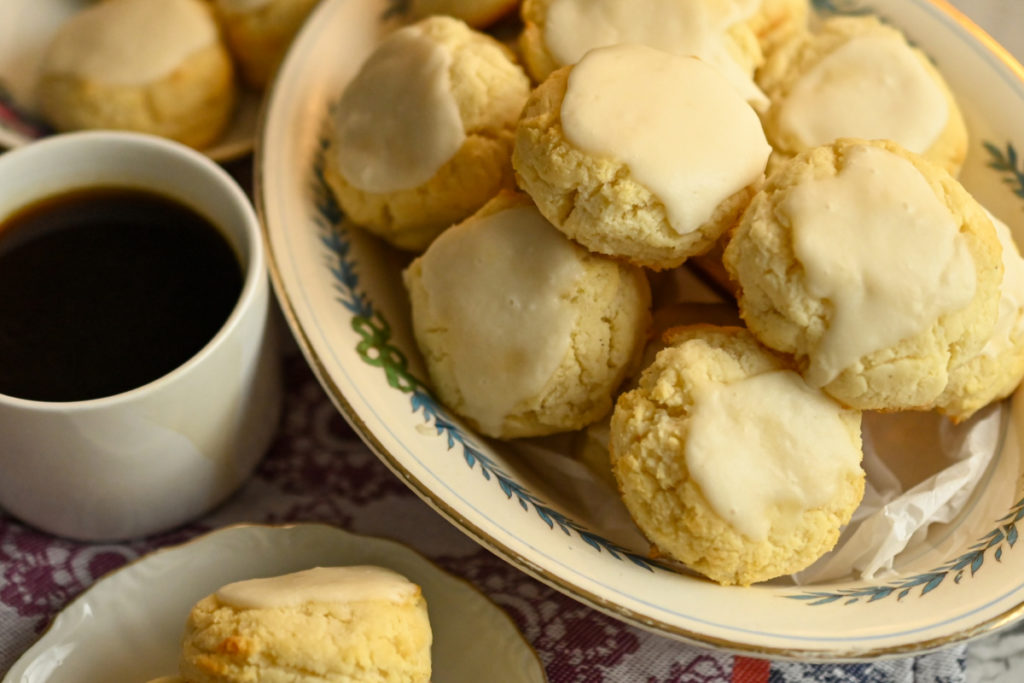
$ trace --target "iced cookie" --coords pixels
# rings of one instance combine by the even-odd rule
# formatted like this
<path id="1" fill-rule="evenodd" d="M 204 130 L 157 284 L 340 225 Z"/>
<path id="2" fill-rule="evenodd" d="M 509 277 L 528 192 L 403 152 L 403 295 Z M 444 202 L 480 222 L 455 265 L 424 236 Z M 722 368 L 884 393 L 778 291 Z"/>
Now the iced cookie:
<path id="1" fill-rule="evenodd" d="M 59 130 L 98 129 L 122 129 L 164 136 L 200 148 L 215 141 L 231 118 L 236 98 L 233 65 L 210 10 L 202 0 L 111 0 L 89 6 L 74 15 L 57 31 L 42 62 L 37 97 L 41 113 Z"/>
<path id="2" fill-rule="evenodd" d="M 612 468 L 623 499 L 637 525 L 652 544 L 654 554 L 669 556 L 722 584 L 746 585 L 799 571 L 832 548 L 863 495 L 864 475 L 861 469 L 860 412 L 846 409 L 805 383 L 801 377 L 742 328 L 697 326 L 672 329 L 665 338 L 669 345 L 643 373 L 638 387 L 619 397 L 611 420 L 610 447 Z"/>
<path id="3" fill-rule="evenodd" d="M 411 13 L 413 17 L 422 18 L 432 15 L 448 15 L 461 19 L 474 28 L 485 28 L 515 10 L 519 4 L 519 0 L 411 0 Z"/>
<path id="4" fill-rule="evenodd" d="M 312 569 L 275 577 L 254 579 L 228 584 L 196 603 L 188 617 L 179 665 L 181 676 L 190 683 L 281 683 L 306 682 L 427 683 L 430 679 L 432 634 L 425 601 L 419 586 L 392 570 L 373 566 L 351 566 Z"/>
<path id="5" fill-rule="evenodd" d="M 766 346 L 793 355 L 808 381 L 850 407 L 891 411 L 934 408 L 950 378 L 950 371 L 976 354 L 993 332 L 1002 274 L 999 240 L 985 211 L 949 173 L 890 142 L 842 140 L 800 155 L 774 173 L 747 210 L 724 251 L 724 264 L 738 285 L 740 312 L 752 332 Z"/>
<path id="6" fill-rule="evenodd" d="M 452 17 L 432 17 L 393 33 L 383 40 L 345 91 L 330 117 L 330 144 L 325 153 L 325 177 L 344 211 L 356 222 L 400 248 L 417 251 L 424 249 L 442 230 L 472 214 L 501 189 L 514 186 L 510 158 L 515 125 L 529 92 L 529 80 L 503 45 Z"/>
<path id="7" fill-rule="evenodd" d="M 956 176 L 966 155 L 968 138 L 964 121 L 953 96 L 937 69 L 921 51 L 909 45 L 900 31 L 870 16 L 830 18 L 814 34 L 804 33 L 777 48 L 756 77 L 772 104 L 763 117 L 766 133 L 776 152 L 775 162 L 840 138 L 887 139 L 927 158 Z"/>
<path id="8" fill-rule="evenodd" d="M 980 352 L 968 361 L 957 366 L 950 373 L 949 383 L 938 402 L 939 411 L 959 421 L 965 420 L 976 411 L 994 401 L 1003 399 L 1012 394 L 1024 377 L 1024 262 L 1008 226 L 997 218 L 992 217 L 1001 245 L 1004 275 L 1000 290 L 997 322 L 994 331 Z"/>
<path id="9" fill-rule="evenodd" d="M 242 77 L 247 85 L 256 89 L 262 89 L 267 85 L 295 35 L 319 0 L 213 0 L 213 5 L 223 30 L 227 44 L 235 59 Z"/>
<path id="10" fill-rule="evenodd" d="M 442 402 L 484 435 L 501 438 L 536 436 L 578 429 L 602 417 L 611 409 L 613 395 L 638 357 L 647 331 L 650 300 L 649 286 L 643 271 L 590 252 L 568 240 L 547 222 L 524 194 L 502 194 L 469 219 L 444 232 L 403 274 L 411 299 L 414 334 L 427 366 L 433 388 Z"/>
<path id="11" fill-rule="evenodd" d="M 531 94 L 516 131 L 513 163 L 520 186 L 533 197 L 542 213 L 563 232 L 591 250 L 657 270 L 679 266 L 687 257 L 707 251 L 724 231 L 733 225 L 761 182 L 770 150 L 755 111 L 719 73 L 696 58 L 681 57 L 643 46 L 625 45 L 593 50 L 577 64 L 555 72 Z"/>
<path id="12" fill-rule="evenodd" d="M 734 305 L 717 303 L 680 303 L 657 309 L 652 310 L 651 330 L 640 361 L 634 373 L 625 382 L 623 390 L 634 389 L 639 380 L 639 372 L 653 362 L 658 352 L 666 347 L 665 332 L 676 327 L 699 324 L 710 325 L 737 326 L 742 324 Z M 611 415 L 590 425 L 573 436 L 569 452 L 612 488 L 617 488 L 611 471 L 608 446 Z"/>
<path id="13" fill-rule="evenodd" d="M 577 63 L 591 49 L 622 44 L 644 45 L 682 56 L 697 56 L 720 72 L 752 102 L 765 103 L 763 95 L 753 83 L 753 73 L 763 60 L 756 35 L 746 22 L 756 10 L 752 2 L 740 3 L 733 0 L 650 0 L 644 3 L 643 11 L 637 11 L 635 0 L 524 0 L 521 10 L 524 28 L 520 38 L 520 48 L 528 71 L 535 81 L 541 82 L 557 69 Z"/>

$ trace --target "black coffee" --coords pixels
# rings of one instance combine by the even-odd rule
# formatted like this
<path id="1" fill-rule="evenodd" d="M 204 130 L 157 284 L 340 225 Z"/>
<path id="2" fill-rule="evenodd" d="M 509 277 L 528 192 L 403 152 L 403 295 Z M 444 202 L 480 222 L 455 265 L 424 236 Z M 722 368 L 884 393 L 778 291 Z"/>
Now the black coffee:
<path id="1" fill-rule="evenodd" d="M 200 214 L 174 200 L 140 190 L 120 188 L 100 188 L 66 193 L 28 206 L 0 224 L 0 393 L 27 399 L 59 402 L 92 399 L 120 393 L 157 379 L 189 360 L 215 335 L 235 307 L 244 277 L 236 254 L 220 231 Z"/>

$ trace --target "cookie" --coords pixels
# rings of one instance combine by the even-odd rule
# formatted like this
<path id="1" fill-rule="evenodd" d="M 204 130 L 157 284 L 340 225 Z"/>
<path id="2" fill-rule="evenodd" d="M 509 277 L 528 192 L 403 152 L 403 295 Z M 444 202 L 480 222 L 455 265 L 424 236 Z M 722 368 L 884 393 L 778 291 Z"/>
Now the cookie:
<path id="1" fill-rule="evenodd" d="M 889 139 L 941 166 L 956 176 L 967 153 L 968 135 L 961 111 L 941 74 L 924 53 L 910 45 L 899 30 L 871 16 L 829 18 L 815 33 L 803 33 L 780 46 L 757 73 L 757 81 L 772 103 L 763 116 L 765 131 L 776 152 L 773 164 L 807 150 L 842 138 Z"/>
<path id="2" fill-rule="evenodd" d="M 649 0 L 639 12 L 632 0 L 524 0 L 521 11 L 524 28 L 520 36 L 520 50 L 528 72 L 537 83 L 542 82 L 556 69 L 577 63 L 591 49 L 621 44 L 643 45 L 681 56 L 696 56 L 717 69 L 747 98 L 758 103 L 766 102 L 752 80 L 754 71 L 763 61 L 757 37 L 746 21 L 752 16 L 754 6 L 727 0 Z"/>
<path id="3" fill-rule="evenodd" d="M 445 232 L 403 273 L 411 301 L 414 336 L 426 363 L 432 387 L 441 401 L 483 435 L 500 438 L 538 436 L 581 428 L 610 412 L 613 395 L 640 354 L 649 321 L 650 289 L 643 271 L 588 251 L 567 239 L 545 220 L 525 195 L 505 192 L 468 219 Z"/>
<path id="4" fill-rule="evenodd" d="M 978 352 L 993 332 L 1002 276 L 1001 249 L 990 218 L 966 190 L 944 170 L 888 141 L 842 140 L 797 156 L 772 175 L 746 211 L 724 251 L 723 262 L 738 286 L 741 315 L 750 329 L 765 346 L 792 355 L 809 382 L 852 408 L 890 411 L 933 408 L 948 384 L 950 371 Z"/>
<path id="5" fill-rule="evenodd" d="M 111 0 L 89 6 L 72 16 L 56 33 L 42 61 L 37 96 L 40 112 L 57 130 L 118 129 L 154 134 L 200 148 L 215 141 L 231 119 L 236 99 L 233 65 L 210 10 L 202 0 Z"/>
<path id="6" fill-rule="evenodd" d="M 252 579 L 226 585 L 194 605 L 187 619 L 179 665 L 181 676 L 190 683 L 320 683 L 427 683 L 430 679 L 432 634 L 425 601 L 419 586 L 392 570 L 374 566 L 316 568 L 276 577 Z"/>
<path id="7" fill-rule="evenodd" d="M 810 0 L 760 0 L 758 9 L 746 23 L 756 35 L 763 54 L 767 57 L 780 44 L 792 37 L 807 31 L 811 10 Z"/>
<path id="8" fill-rule="evenodd" d="M 226 42 L 238 66 L 243 81 L 252 88 L 259 90 L 267 86 L 297 32 L 319 0 L 212 0 L 218 20 L 223 29 Z"/>
<path id="9" fill-rule="evenodd" d="M 421 252 L 441 231 L 472 214 L 500 190 L 514 186 L 510 157 L 516 121 L 529 93 L 529 80 L 503 45 L 454 18 L 435 16 L 401 29 L 384 39 L 349 85 L 330 116 L 330 142 L 325 154 L 324 176 L 344 211 L 356 222 L 399 248 Z"/>
<path id="10" fill-rule="evenodd" d="M 651 328 L 640 362 L 632 375 L 625 381 L 624 390 L 634 389 L 639 381 L 639 372 L 653 363 L 658 352 L 666 347 L 665 334 L 668 330 L 685 325 L 703 324 L 708 325 L 737 326 L 742 324 L 733 305 L 718 303 L 687 303 L 679 303 L 652 310 Z M 611 488 L 616 488 L 609 461 L 609 435 L 611 414 L 574 435 L 569 450 L 571 454 Z"/>
<path id="11" fill-rule="evenodd" d="M 411 0 L 410 10 L 411 16 L 418 19 L 433 15 L 446 15 L 458 18 L 475 28 L 485 28 L 514 11 L 519 5 L 519 0 Z"/>
<path id="12" fill-rule="evenodd" d="M 770 149 L 755 111 L 719 73 L 696 58 L 680 57 L 637 44 L 594 49 L 577 64 L 555 72 L 531 94 L 517 128 L 512 160 L 519 184 L 534 199 L 542 213 L 559 229 L 591 250 L 657 270 L 678 266 L 689 257 L 706 251 L 738 218 L 762 180 Z"/>
<path id="13" fill-rule="evenodd" d="M 810 386 L 780 358 L 766 350 L 743 328 L 698 325 L 670 330 L 665 337 L 668 345 L 642 374 L 638 388 L 620 395 L 611 419 L 610 452 L 612 467 L 623 501 L 637 525 L 653 545 L 653 554 L 670 557 L 722 584 L 747 585 L 800 571 L 833 547 L 864 493 L 864 474 L 861 468 L 860 412 L 845 408 Z"/>
<path id="14" fill-rule="evenodd" d="M 983 348 L 972 358 L 952 369 L 946 389 L 938 401 L 938 410 L 959 422 L 969 418 L 973 413 L 992 402 L 1008 397 L 1020 384 L 1024 376 L 1024 261 L 1007 225 L 990 214 L 1002 247 L 1002 259 L 1004 270 L 995 329 Z"/>

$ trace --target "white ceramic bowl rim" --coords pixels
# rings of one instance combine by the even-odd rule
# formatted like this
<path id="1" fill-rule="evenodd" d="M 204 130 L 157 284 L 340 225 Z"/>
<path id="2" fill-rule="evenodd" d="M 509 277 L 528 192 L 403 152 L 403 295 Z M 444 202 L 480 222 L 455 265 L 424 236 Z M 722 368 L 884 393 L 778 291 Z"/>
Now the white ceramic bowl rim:
<path id="1" fill-rule="evenodd" d="M 349 346 L 344 323 L 356 322 L 349 298 L 366 297 L 383 320 L 397 310 L 367 294 L 365 283 L 376 261 L 358 262 L 347 251 L 359 247 L 346 227 L 337 254 L 324 234 L 306 235 L 299 227 L 315 232 L 324 225 L 307 226 L 302 222 L 317 212 L 302 204 L 299 214 L 289 212 L 310 199 L 308 168 L 314 145 L 324 142 L 309 133 L 312 105 L 302 98 L 307 95 L 321 108 L 330 102 L 332 83 L 303 75 L 319 68 L 311 56 L 339 63 L 334 50 L 317 50 L 329 41 L 318 35 L 320 20 L 359 17 L 387 5 L 393 9 L 401 0 L 334 0 L 320 4 L 279 73 L 295 78 L 280 78 L 270 93 L 256 144 L 256 200 L 270 248 L 269 266 L 279 303 L 306 357 L 335 405 L 381 460 L 425 501 L 474 540 L 545 583 L 616 618 L 684 641 L 763 656 L 799 659 L 853 660 L 902 655 L 934 649 L 984 633 L 1024 616 L 1023 583 L 1019 576 L 990 579 L 1000 555 L 986 563 L 984 596 L 962 602 L 961 594 L 935 590 L 914 617 L 893 614 L 892 629 L 851 633 L 845 618 L 824 608 L 811 608 L 800 631 L 755 624 L 746 616 L 719 620 L 722 612 L 751 613 L 745 596 L 756 594 L 715 586 L 713 599 L 694 588 L 682 595 L 700 598 L 697 609 L 673 599 L 664 607 L 651 587 L 668 585 L 656 574 L 643 575 L 652 579 L 646 589 L 629 592 L 630 558 L 597 576 L 585 557 L 569 556 L 565 552 L 584 546 L 582 533 L 565 540 L 550 519 L 545 520 L 557 542 L 538 537 L 518 522 L 515 496 L 504 488 L 493 507 L 449 461 L 439 462 L 444 446 L 417 439 L 410 429 L 436 430 L 435 440 L 442 443 L 445 430 L 451 451 L 466 447 L 465 460 L 471 455 L 465 442 L 452 447 L 451 434 L 461 429 L 441 426 L 442 414 L 408 420 L 394 408 L 400 402 L 380 395 L 390 391 L 378 375 L 368 379 Z M 927 14 L 943 31 L 969 35 L 977 44 L 966 41 L 958 47 L 992 69 L 983 74 L 1013 92 L 1014 110 L 1024 98 L 1024 70 L 1007 52 L 944 0 L 907 0 L 892 5 Z M 843 9 L 859 5 L 858 0 L 813 0 L 818 9 Z M 344 253 L 344 277 L 362 276 L 363 287 L 349 286 L 333 270 Z M 759 602 L 760 616 L 779 620 L 775 603 Z M 768 597 L 800 598 L 805 606 L 813 604 L 812 586 L 803 596 L 774 594 Z M 897 591 L 890 588 L 891 600 L 862 600 L 876 607 L 895 604 Z M 845 586 L 833 587 L 826 600 L 837 606 Z M 371 39 L 354 32 L 350 41 L 362 48 Z M 323 279 L 332 280 L 334 300 L 327 300 Z M 1020 549 L 1001 562 L 1020 566 Z M 352 65 L 322 67 L 334 76 Z M 806 625 L 822 623 L 824 611 L 833 619 L 817 630 Z M 950 572 L 944 588 L 961 581 Z M 1011 513 L 1024 504 L 1015 493 Z M 944 593 L 942 607 L 935 607 L 935 594 Z M 890 5 L 874 0 L 879 13 Z M 791 621 L 804 620 L 802 612 Z M 981 137 L 994 138 L 993 130 Z"/>

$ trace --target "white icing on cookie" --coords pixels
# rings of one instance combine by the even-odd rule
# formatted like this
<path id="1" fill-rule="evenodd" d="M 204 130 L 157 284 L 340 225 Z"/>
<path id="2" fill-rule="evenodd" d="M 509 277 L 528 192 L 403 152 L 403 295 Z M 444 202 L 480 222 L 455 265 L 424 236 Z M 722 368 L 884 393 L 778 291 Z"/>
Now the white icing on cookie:
<path id="1" fill-rule="evenodd" d="M 841 417 L 841 408 L 817 389 L 811 389 L 797 373 L 783 369 L 724 384 L 710 384 L 702 389 L 691 412 L 685 454 L 687 468 L 714 512 L 751 541 L 766 540 L 772 522 L 794 525 L 805 511 L 826 505 L 833 498 L 847 477 L 858 472 L 862 454 Z"/>
<path id="2" fill-rule="evenodd" d="M 642 10 L 638 8 L 636 0 L 554 0 L 549 8 L 544 27 L 544 39 L 551 53 L 560 64 L 575 64 L 591 49 L 621 44 L 640 44 L 682 56 L 696 56 L 720 71 L 749 101 L 766 104 L 767 100 L 754 83 L 748 72 L 729 51 L 728 27 L 752 16 L 757 4 L 746 0 L 739 2 L 707 2 L 668 0 L 645 0 Z"/>
<path id="3" fill-rule="evenodd" d="M 940 85 L 909 46 L 898 35 L 866 35 L 852 39 L 828 55 L 799 79 L 781 104 L 778 119 L 781 133 L 792 135 L 808 148 L 828 144 L 842 137 L 891 140 L 916 153 L 924 153 L 933 145 L 946 126 L 949 118 L 949 105 Z"/>
<path id="4" fill-rule="evenodd" d="M 561 111 L 561 121 L 567 141 L 590 154 L 619 160 L 627 164 L 633 177 L 663 202 L 672 228 L 681 235 L 692 232 L 710 219 L 720 202 L 761 178 L 771 151 L 756 113 L 719 73 L 696 58 L 681 57 L 640 45 L 624 45 L 597 49 L 587 54 L 571 71 Z"/>
<path id="5" fill-rule="evenodd" d="M 425 35 L 416 25 L 397 30 L 382 41 L 347 88 L 339 104 L 334 120 L 338 167 L 342 176 L 353 186 L 366 192 L 385 193 L 411 189 L 426 183 L 458 152 L 466 137 L 464 126 L 450 84 L 451 52 Z"/>
<path id="6" fill-rule="evenodd" d="M 52 74 L 69 75 L 107 84 L 125 86 L 143 86 L 168 76 L 193 54 L 216 43 L 220 39 L 217 26 L 204 4 L 198 0 L 119 0 L 97 3 L 72 16 L 60 29 L 54 38 L 44 63 L 44 72 Z"/>
<path id="7" fill-rule="evenodd" d="M 827 329 L 816 349 L 811 350 L 806 378 L 814 386 L 824 386 L 846 369 L 855 366 L 862 357 L 928 330 L 943 315 L 964 308 L 972 301 L 977 283 L 973 260 L 950 209 L 942 202 L 920 172 L 910 162 L 882 148 L 864 145 L 848 149 L 842 170 L 833 177 L 811 180 L 796 186 L 779 209 L 792 224 L 794 252 L 805 272 L 805 287 L 812 296 L 831 302 L 832 311 Z"/>
<path id="8" fill-rule="evenodd" d="M 453 374 L 468 413 L 489 433 L 498 433 L 506 415 L 521 412 L 520 404 L 539 395 L 571 349 L 571 334 L 577 318 L 571 298 L 584 271 L 576 248 L 532 206 L 511 208 L 458 225 L 442 233 L 422 257 L 422 280 L 436 326 L 449 330 L 444 343 L 452 359 Z"/>
<path id="9" fill-rule="evenodd" d="M 419 588 L 405 577 L 391 570 L 375 566 L 320 567 L 273 577 L 252 579 L 228 584 L 217 590 L 215 594 L 222 604 L 244 609 L 289 607 L 309 602 L 324 603 L 344 603 L 360 601 L 378 601 L 401 602 L 419 593 Z"/>

